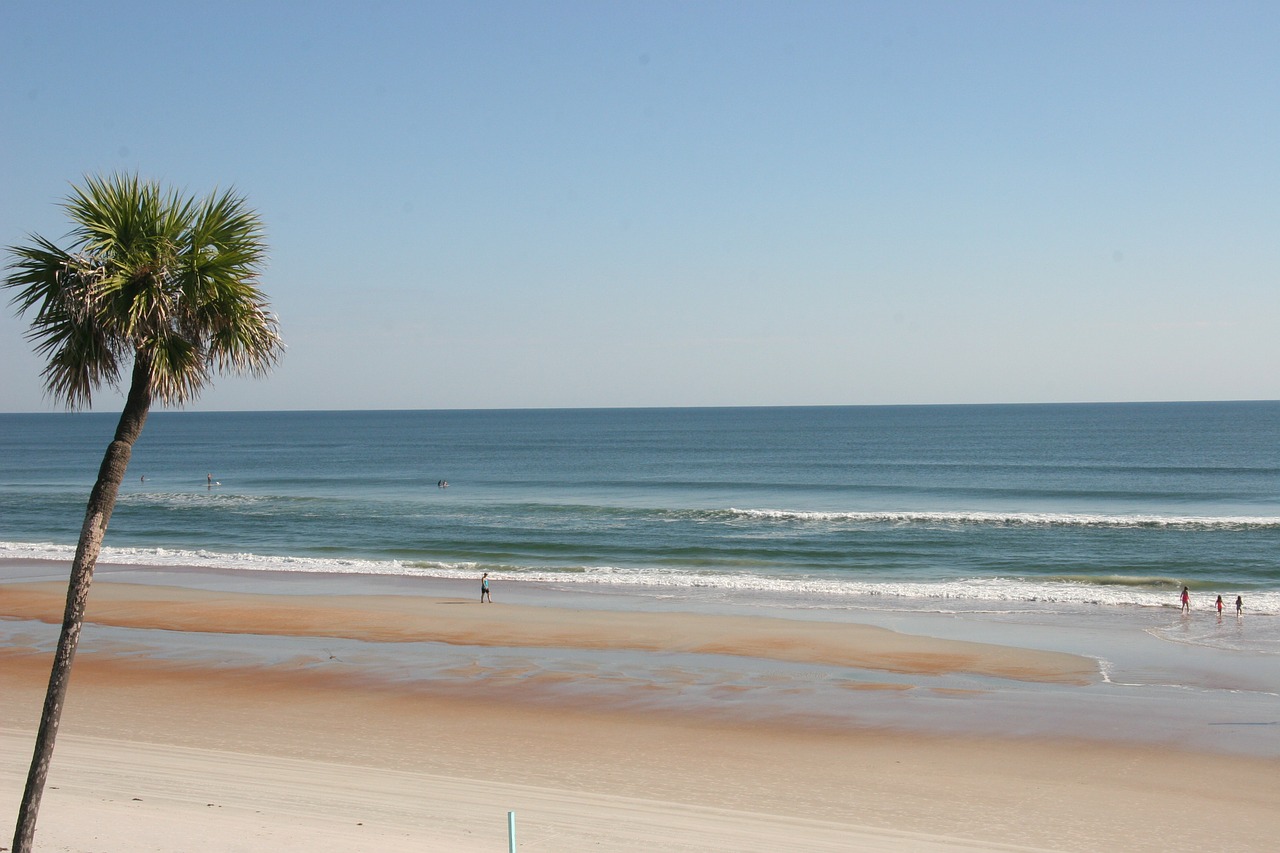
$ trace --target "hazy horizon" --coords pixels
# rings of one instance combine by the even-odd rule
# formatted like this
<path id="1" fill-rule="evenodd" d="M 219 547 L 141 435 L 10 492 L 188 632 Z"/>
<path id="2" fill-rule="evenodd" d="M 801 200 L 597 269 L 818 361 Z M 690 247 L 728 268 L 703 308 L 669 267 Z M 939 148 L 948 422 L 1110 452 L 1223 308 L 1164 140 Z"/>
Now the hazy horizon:
<path id="1" fill-rule="evenodd" d="M 328 413 L 391 413 L 543 411 L 641 411 L 723 409 L 865 408 L 870 409 L 904 408 L 1003 407 L 1071 407 L 1116 406 L 1242 405 L 1280 403 L 1280 399 L 1241 399 L 1237 400 L 1105 400 L 1014 402 L 984 401 L 949 403 L 895 403 L 819 404 L 684 406 L 553 406 L 442 408 L 438 407 L 357 409 L 350 408 L 240 409 L 177 408 L 153 407 L 149 414 L 279 414 Z M 119 412 L 109 409 L 75 410 L 59 408 L 36 411 L 0 412 L 5 415 L 88 414 L 111 418 L 119 417 Z"/>

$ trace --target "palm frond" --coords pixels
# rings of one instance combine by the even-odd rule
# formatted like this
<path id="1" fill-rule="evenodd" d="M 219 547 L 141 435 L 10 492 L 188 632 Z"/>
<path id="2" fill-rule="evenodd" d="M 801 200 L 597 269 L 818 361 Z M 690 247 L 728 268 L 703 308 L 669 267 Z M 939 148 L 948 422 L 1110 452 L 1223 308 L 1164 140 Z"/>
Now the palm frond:
<path id="1" fill-rule="evenodd" d="M 66 249 L 35 235 L 28 246 L 10 247 L 11 265 L 2 285 L 15 291 L 11 301 L 18 314 L 33 314 L 28 336 L 48 362 L 44 374 L 47 392 L 74 407 L 89 405 L 94 388 L 119 382 L 123 365 L 130 356 L 149 371 L 152 395 L 160 402 L 183 404 L 195 398 L 214 372 L 266 373 L 284 352 L 277 320 L 257 285 L 267 257 L 262 222 L 234 190 L 219 191 L 199 200 L 131 175 L 117 174 L 106 177 L 86 177 L 83 186 L 74 187 L 62 206 L 73 224 Z"/>

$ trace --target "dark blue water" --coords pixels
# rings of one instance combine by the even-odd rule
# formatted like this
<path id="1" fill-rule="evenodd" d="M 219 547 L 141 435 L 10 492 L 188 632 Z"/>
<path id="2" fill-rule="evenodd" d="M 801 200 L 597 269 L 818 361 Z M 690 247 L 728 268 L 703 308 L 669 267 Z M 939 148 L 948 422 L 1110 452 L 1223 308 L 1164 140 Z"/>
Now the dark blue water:
<path id="1" fill-rule="evenodd" d="M 1179 586 L 1247 593 L 1253 612 L 1280 612 L 1280 402 L 1243 403 L 697 409 L 238 413 L 153 413 L 138 445 L 109 531 L 104 559 L 152 564 L 197 563 L 251 572 L 266 569 L 464 576 L 487 570 L 501 576 L 597 583 L 982 601 L 1060 600 L 1085 605 L 1165 605 Z M 0 556 L 66 556 L 74 545 L 91 485 L 116 419 L 106 414 L 0 415 Z"/>

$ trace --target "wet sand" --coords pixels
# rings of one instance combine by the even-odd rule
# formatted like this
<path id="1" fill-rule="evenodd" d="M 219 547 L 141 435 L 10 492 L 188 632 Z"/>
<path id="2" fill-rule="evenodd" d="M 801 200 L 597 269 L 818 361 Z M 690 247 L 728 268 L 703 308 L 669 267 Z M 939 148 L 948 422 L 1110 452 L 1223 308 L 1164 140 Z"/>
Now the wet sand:
<path id="1" fill-rule="evenodd" d="M 868 626 L 772 618 L 672 613 L 610 612 L 514 605 L 496 608 L 452 598 L 312 595 L 270 596 L 124 583 L 99 583 L 93 591 L 87 618 L 99 625 L 175 631 L 311 637 L 320 636 L 384 643 L 432 642 L 483 647 L 537 647 L 715 654 L 916 674 L 968 673 L 985 676 L 1051 683 L 1087 683 L 1098 676 L 1095 662 L 1079 656 L 971 642 L 937 640 Z M 0 615 L 59 623 L 66 584 L 47 582 L 6 585 Z"/>

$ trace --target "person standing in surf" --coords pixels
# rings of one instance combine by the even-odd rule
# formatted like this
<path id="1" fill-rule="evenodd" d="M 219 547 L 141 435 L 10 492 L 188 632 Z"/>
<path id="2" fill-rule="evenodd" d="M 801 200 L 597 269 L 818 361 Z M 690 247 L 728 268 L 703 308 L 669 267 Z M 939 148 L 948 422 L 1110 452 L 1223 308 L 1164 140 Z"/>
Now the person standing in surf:
<path id="1" fill-rule="evenodd" d="M 1181 595 L 1181 607 L 1182 613 L 1187 614 L 1189 613 L 1189 592 L 1188 587 L 1184 585 Z"/>

